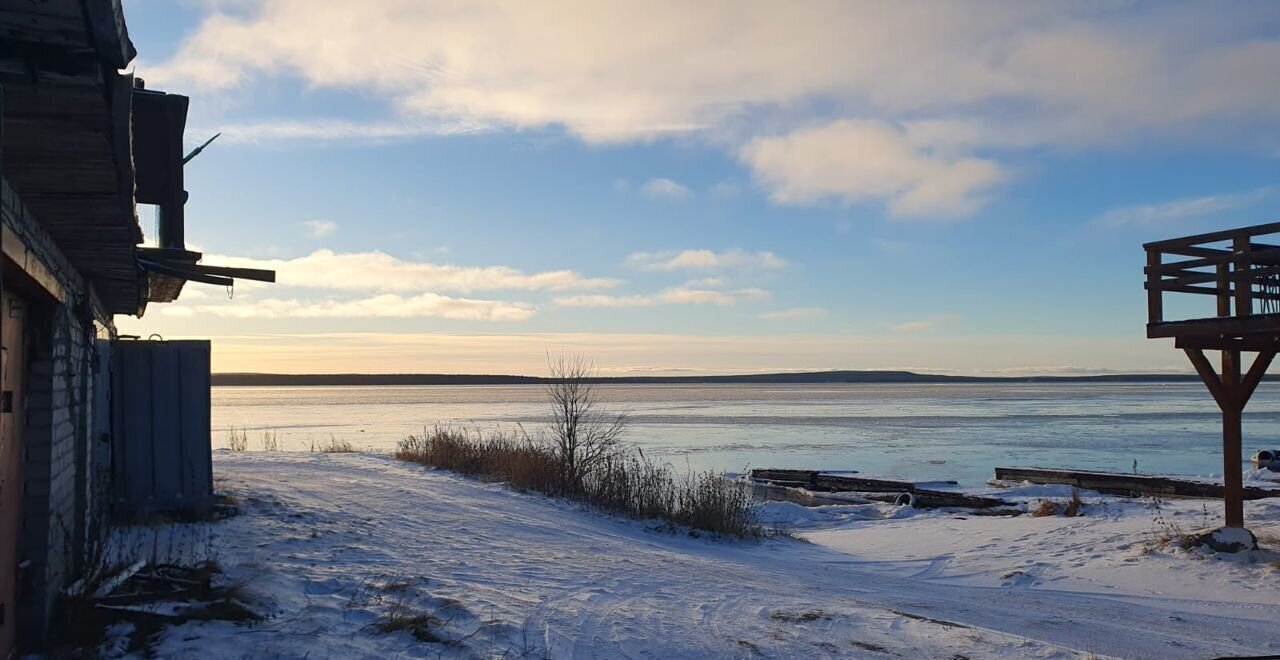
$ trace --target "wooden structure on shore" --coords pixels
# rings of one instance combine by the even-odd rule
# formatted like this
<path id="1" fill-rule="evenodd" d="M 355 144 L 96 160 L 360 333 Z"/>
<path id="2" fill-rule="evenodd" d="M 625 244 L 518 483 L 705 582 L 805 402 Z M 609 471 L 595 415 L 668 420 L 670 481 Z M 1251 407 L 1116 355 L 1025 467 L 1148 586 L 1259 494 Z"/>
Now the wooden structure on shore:
<path id="1" fill-rule="evenodd" d="M 982 509 L 1004 506 L 1008 503 L 998 498 L 971 495 L 922 487 L 913 482 L 852 476 L 848 474 L 828 473 L 816 470 L 770 469 L 752 469 L 751 477 L 754 481 L 773 485 L 800 488 L 812 492 L 829 492 L 858 493 L 872 499 L 885 499 L 875 495 L 887 495 L 889 501 L 898 501 L 902 495 L 911 495 L 907 499 L 919 507 L 927 508 L 944 507 L 977 508 Z M 956 482 L 931 482 L 953 484 Z"/>
<path id="2" fill-rule="evenodd" d="M 1280 244 L 1266 243 L 1268 235 L 1280 234 L 1280 222 L 1146 243 L 1147 337 L 1175 339 L 1175 347 L 1184 351 L 1222 411 L 1225 521 L 1227 527 L 1243 527 L 1242 452 L 1241 414 L 1280 348 Z M 1214 302 L 1214 310 L 1178 320 L 1167 319 L 1165 294 L 1188 294 L 1208 297 Z M 1215 370 L 1205 351 L 1220 351 L 1220 370 Z M 1246 370 L 1241 358 L 1244 353 L 1256 354 Z M 1181 304 L 1186 295 L 1174 299 Z"/>
<path id="3" fill-rule="evenodd" d="M 1171 497 L 1204 498 L 1222 498 L 1225 494 L 1224 486 L 1216 483 L 1171 477 L 1081 470 L 1047 469 L 1041 468 L 995 467 L 995 477 L 996 481 L 1028 482 L 1038 484 L 1061 484 L 1106 493 L 1126 496 L 1143 495 L 1157 495 Z M 1249 500 L 1280 497 L 1280 488 L 1246 487 L 1241 490 L 1241 498 Z"/>

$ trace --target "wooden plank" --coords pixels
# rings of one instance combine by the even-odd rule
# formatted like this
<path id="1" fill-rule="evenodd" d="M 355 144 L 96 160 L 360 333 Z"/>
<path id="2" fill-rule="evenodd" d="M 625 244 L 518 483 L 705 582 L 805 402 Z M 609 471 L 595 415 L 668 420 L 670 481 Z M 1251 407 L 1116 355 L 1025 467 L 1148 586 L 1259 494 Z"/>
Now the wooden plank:
<path id="1" fill-rule="evenodd" d="M 799 484 L 817 485 L 817 476 L 820 472 L 815 470 L 781 469 L 752 469 L 750 475 L 753 479 L 782 482 L 789 482 Z"/>
<path id="2" fill-rule="evenodd" d="M 1253 314 L 1252 286 L 1246 285 L 1236 277 L 1236 284 L 1233 297 L 1236 317 L 1245 317 Z M 1251 255 L 1250 241 L 1247 236 L 1239 236 L 1233 242 L 1234 248 L 1238 255 L 1244 259 L 1236 260 L 1233 275 L 1245 273 L 1251 270 L 1249 266 Z"/>
<path id="3" fill-rule="evenodd" d="M 1002 481 L 1029 482 L 1039 484 L 1061 484 L 1106 493 L 1129 496 L 1148 494 L 1176 497 L 1201 498 L 1222 498 L 1224 494 L 1224 485 L 1171 477 L 1094 471 L 1039 468 L 997 467 L 995 471 L 995 480 Z M 1251 500 L 1280 497 L 1280 489 L 1247 487 L 1242 489 L 1243 498 Z"/>
<path id="4" fill-rule="evenodd" d="M 1144 282 L 1144 287 L 1150 296 L 1152 291 L 1206 295 L 1229 298 L 1235 295 L 1236 288 L 1228 284 L 1212 287 L 1185 285 L 1180 285 L 1174 280 L 1160 280 L 1154 285 Z M 1255 299 L 1280 300 L 1280 294 L 1261 292 L 1253 294 Z M 1218 314 L 1222 316 L 1230 316 L 1229 312 Z"/>
<path id="5" fill-rule="evenodd" d="M 1169 279 L 1161 279 L 1154 273 L 1148 273 L 1148 288 L 1161 288 L 1165 286 L 1177 286 L 1199 284 L 1219 281 L 1220 275 L 1216 272 L 1210 272 L 1187 270 L 1182 270 L 1177 272 L 1166 272 L 1159 274 Z M 1250 268 L 1238 270 L 1228 274 L 1227 279 L 1233 286 L 1241 283 L 1252 284 L 1264 282 L 1269 276 L 1280 273 L 1280 266 L 1254 263 Z"/>
<path id="6" fill-rule="evenodd" d="M 1148 279 L 1146 283 L 1148 304 L 1148 323 L 1157 323 L 1163 321 L 1162 295 L 1161 290 L 1152 286 L 1160 282 L 1160 276 L 1153 273 L 1148 275 Z M 1148 267 L 1159 267 L 1161 263 L 1161 256 L 1159 252 L 1149 251 L 1147 255 Z"/>
<path id="7" fill-rule="evenodd" d="M 914 494 L 915 506 L 925 508 L 948 507 L 975 508 L 990 508 L 1009 505 L 1006 501 L 996 498 L 970 495 L 920 487 L 916 482 L 848 476 L 841 474 L 831 474 L 810 470 L 788 470 L 758 469 L 751 472 L 752 480 L 803 488 L 820 492 L 836 492 L 866 494 L 872 493 L 893 495 Z M 954 484 L 956 482 L 929 482 Z"/>
<path id="8" fill-rule="evenodd" d="M 997 498 L 961 494 L 943 491 L 925 490 L 918 489 L 909 493 L 862 493 L 866 498 L 874 500 L 898 503 L 904 504 L 908 502 L 915 508 L 950 508 L 989 509 L 1012 506 L 1010 502 Z"/>
<path id="9" fill-rule="evenodd" d="M 919 490 L 914 482 L 827 474 L 820 473 L 816 479 L 818 487 L 834 491 L 887 492 L 915 492 Z"/>
<path id="10" fill-rule="evenodd" d="M 0 241 L 4 256 L 20 269 L 23 273 L 60 304 L 66 303 L 68 299 L 67 292 L 53 272 L 27 243 L 5 223 L 1 230 Z"/>
<path id="11" fill-rule="evenodd" d="M 1216 337 L 1176 337 L 1175 342 L 1175 348 L 1180 349 L 1194 348 L 1204 350 L 1234 350 L 1259 353 L 1280 351 L 1280 335 L 1276 336 L 1262 336 L 1242 338 Z"/>
<path id="12" fill-rule="evenodd" d="M 1280 335 L 1280 314 L 1262 314 L 1243 317 L 1217 317 L 1147 324 L 1148 338 L 1169 338 L 1183 336 L 1240 336 L 1253 334 Z"/>
<path id="13" fill-rule="evenodd" d="M 1266 264 L 1273 264 L 1280 263 L 1280 250 L 1269 249 L 1252 253 L 1241 255 L 1233 253 L 1161 264 L 1157 266 L 1144 266 L 1144 273 L 1148 274 L 1155 273 L 1163 275 L 1174 275 L 1181 271 L 1197 268 L 1212 267 L 1224 264 L 1241 263 Z"/>
<path id="14" fill-rule="evenodd" d="M 211 275 L 216 275 L 274 283 L 276 280 L 276 272 L 271 270 L 233 267 L 228 267 L 199 264 L 195 264 L 191 267 L 201 272 Z"/>
<path id="15" fill-rule="evenodd" d="M 1240 236 L 1250 237 L 1263 234 L 1280 233 L 1280 222 L 1276 222 L 1245 227 L 1157 241 L 1144 244 L 1144 248 L 1148 250 L 1180 247 L 1235 239 Z"/>

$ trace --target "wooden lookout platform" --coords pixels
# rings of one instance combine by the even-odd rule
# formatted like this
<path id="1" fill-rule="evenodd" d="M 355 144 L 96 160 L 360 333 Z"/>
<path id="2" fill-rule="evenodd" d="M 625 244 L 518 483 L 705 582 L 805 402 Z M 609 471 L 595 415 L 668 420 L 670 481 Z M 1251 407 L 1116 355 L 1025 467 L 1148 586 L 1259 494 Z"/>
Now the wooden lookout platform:
<path id="1" fill-rule="evenodd" d="M 1242 450 L 1241 414 L 1280 348 L 1280 222 L 1147 243 L 1145 272 L 1148 303 L 1147 337 L 1175 339 L 1175 347 L 1185 352 L 1222 411 L 1225 521 L 1228 527 L 1243 527 Z M 1220 369 L 1215 370 L 1205 351 L 1220 351 Z M 1255 354 L 1247 368 L 1242 360 L 1242 354 Z"/>

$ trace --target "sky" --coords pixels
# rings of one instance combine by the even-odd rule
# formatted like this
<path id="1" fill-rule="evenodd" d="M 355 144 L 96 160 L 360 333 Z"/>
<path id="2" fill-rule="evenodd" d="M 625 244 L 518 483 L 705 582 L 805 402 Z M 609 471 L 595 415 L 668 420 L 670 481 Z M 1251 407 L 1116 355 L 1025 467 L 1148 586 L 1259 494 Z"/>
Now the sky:
<path id="1" fill-rule="evenodd" d="M 238 282 L 232 290 L 189 282 L 177 303 L 150 305 L 142 319 L 117 318 L 123 333 L 214 339 L 214 371 L 545 374 L 548 355 L 582 354 L 607 374 L 691 374 L 823 369 L 891 369 L 996 375 L 1191 371 L 1170 341 L 1145 340 L 1144 241 L 1280 220 L 1280 3 L 719 1 L 449 2 L 394 0 L 124 0 L 126 18 L 139 55 L 131 69 L 152 88 L 192 96 L 186 139 L 192 146 L 221 131 L 222 137 L 186 167 L 188 244 L 210 264 L 274 268 L 278 283 Z M 154 216 L 143 208 L 143 234 L 154 237 Z"/>

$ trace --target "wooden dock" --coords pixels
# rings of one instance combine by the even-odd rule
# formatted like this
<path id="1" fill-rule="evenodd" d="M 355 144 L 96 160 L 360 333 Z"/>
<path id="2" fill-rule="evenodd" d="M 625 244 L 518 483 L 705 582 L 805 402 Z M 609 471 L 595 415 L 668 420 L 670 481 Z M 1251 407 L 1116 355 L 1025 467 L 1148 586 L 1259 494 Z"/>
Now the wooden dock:
<path id="1" fill-rule="evenodd" d="M 1223 484 L 1171 477 L 1093 471 L 1035 468 L 997 467 L 995 471 L 995 480 L 1002 481 L 1029 482 L 1039 484 L 1062 484 L 1100 492 L 1127 496 L 1146 495 L 1195 498 L 1223 498 L 1225 491 Z M 1249 500 L 1280 497 L 1280 488 L 1243 487 L 1243 498 Z"/>
<path id="2" fill-rule="evenodd" d="M 834 474 L 815 470 L 771 469 L 754 469 L 751 473 L 752 480 L 779 486 L 786 486 L 816 492 L 837 492 L 911 495 L 915 506 L 923 508 L 951 507 L 972 508 L 991 508 L 1010 504 L 999 498 L 977 496 L 925 488 L 914 482 L 851 476 L 852 472 Z M 931 482 L 929 483 L 955 484 L 955 482 Z"/>

